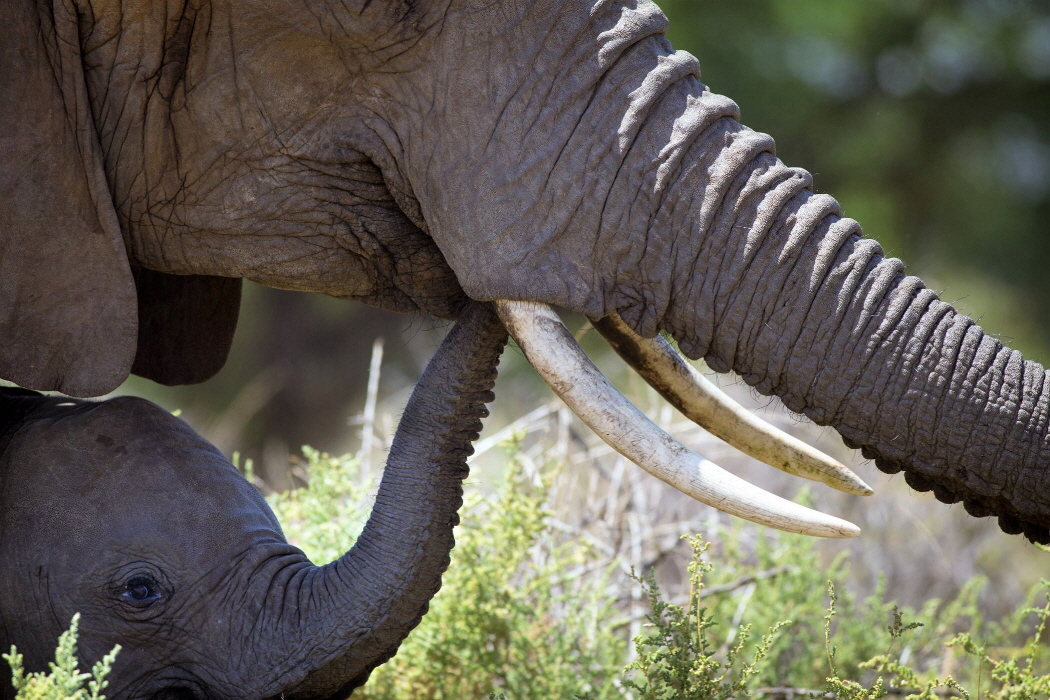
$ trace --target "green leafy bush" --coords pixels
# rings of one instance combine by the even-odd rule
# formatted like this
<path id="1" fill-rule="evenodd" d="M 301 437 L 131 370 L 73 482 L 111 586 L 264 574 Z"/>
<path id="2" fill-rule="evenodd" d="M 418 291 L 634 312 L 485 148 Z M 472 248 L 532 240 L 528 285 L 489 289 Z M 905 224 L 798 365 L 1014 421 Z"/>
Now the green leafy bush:
<path id="1" fill-rule="evenodd" d="M 11 667 L 13 684 L 17 693 L 16 700 L 104 700 L 103 689 L 108 685 L 105 680 L 120 649 L 119 645 L 93 666 L 91 673 L 83 673 L 79 671 L 77 660 L 77 634 L 79 622 L 79 614 L 73 616 L 69 629 L 59 637 L 55 660 L 50 665 L 50 673 L 40 672 L 26 674 L 24 670 L 22 657 L 13 646 L 10 653 L 2 655 Z"/>
<path id="2" fill-rule="evenodd" d="M 1035 597 L 1050 590 L 1046 584 L 1030 594 L 1029 601 L 1005 621 L 985 621 L 976 605 L 985 581 L 972 579 L 952 601 L 929 600 L 918 612 L 887 602 L 883 585 L 867 598 L 828 588 L 830 582 L 850 579 L 846 558 L 823 562 L 810 539 L 737 526 L 711 545 L 693 536 L 687 598 L 679 606 L 662 593 L 652 572 L 631 579 L 611 566 L 604 551 L 555 527 L 549 502 L 558 469 L 528 475 L 513 443 L 504 486 L 488 498 L 469 494 L 450 567 L 427 616 L 391 662 L 379 668 L 359 694 L 365 698 L 571 698 L 706 699 L 760 697 L 826 697 L 848 699 L 895 697 L 933 698 L 948 694 L 997 700 L 1050 697 L 1047 658 L 1042 642 L 1049 607 L 1033 608 Z M 321 561 L 341 555 L 361 526 L 370 505 L 355 460 L 306 451 L 302 475 L 311 486 L 270 498 L 291 539 Z M 645 632 L 628 643 L 622 591 L 640 585 L 650 605 Z M 579 571 L 602 570 L 608 586 L 573 585 Z"/>
<path id="3" fill-rule="evenodd" d="M 829 583 L 850 579 L 845 557 L 823 562 L 810 539 L 737 526 L 720 533 L 716 543 L 688 537 L 692 555 L 682 595 L 660 589 L 654 570 L 632 576 L 618 569 L 601 543 L 561 525 L 549 506 L 559 475 L 556 469 L 528 472 L 514 442 L 503 487 L 486 498 L 469 488 L 450 568 L 428 614 L 390 662 L 379 668 L 356 696 L 372 700 L 400 698 L 549 698 L 667 700 L 727 700 L 731 698 L 834 698 L 842 700 L 960 697 L 993 700 L 1025 700 L 1050 697 L 1050 663 L 1043 641 L 1050 612 L 1050 584 L 1044 581 L 1014 613 L 1002 620 L 985 620 L 977 604 L 984 582 L 974 578 L 951 601 L 930 600 L 918 611 L 887 603 L 883 585 L 866 598 Z M 307 448 L 297 468 L 308 487 L 268 497 L 289 538 L 320 564 L 340 556 L 364 527 L 374 485 L 351 457 L 336 458 Z M 16 650 L 7 655 L 19 699 L 99 700 L 116 650 L 86 674 L 76 669 L 76 617 L 70 630 L 62 636 L 50 674 L 26 674 Z M 640 590 L 650 606 L 641 633 L 629 640 L 633 609 L 624 603 Z"/>
<path id="4" fill-rule="evenodd" d="M 551 544 L 546 503 L 550 480 L 535 484 L 526 478 L 520 464 L 514 458 L 505 485 L 491 499 L 468 494 L 456 536 L 457 543 L 443 585 L 423 621 L 390 662 L 375 671 L 368 684 L 354 696 L 365 698 L 483 698 L 494 692 L 513 698 L 621 698 L 617 683 L 626 650 L 626 640 L 611 632 L 605 623 L 615 614 L 600 590 L 574 588 L 571 572 L 599 558 L 584 545 Z M 369 505 L 353 459 L 332 457 L 307 449 L 304 474 L 310 485 L 269 499 L 290 538 L 318 562 L 339 557 L 362 527 Z"/>

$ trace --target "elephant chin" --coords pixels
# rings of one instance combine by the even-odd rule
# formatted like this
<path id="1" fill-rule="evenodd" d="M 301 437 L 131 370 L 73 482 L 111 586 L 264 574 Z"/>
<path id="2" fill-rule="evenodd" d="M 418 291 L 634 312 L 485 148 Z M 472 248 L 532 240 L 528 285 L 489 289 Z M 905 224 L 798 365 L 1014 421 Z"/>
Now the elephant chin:
<path id="1" fill-rule="evenodd" d="M 489 304 L 471 304 L 463 314 L 425 370 L 410 399 L 397 430 L 371 516 L 353 548 L 336 562 L 320 567 L 280 567 L 268 587 L 268 605 L 276 609 L 272 637 L 262 642 L 256 656 L 266 665 L 244 680 L 243 687 L 256 689 L 249 696 L 281 698 L 341 698 L 366 681 L 371 671 L 394 655 L 401 642 L 422 619 L 447 567 L 462 498 L 462 481 L 468 473 L 466 462 L 492 399 L 498 361 L 508 335 Z M 294 605 L 285 599 L 294 594 Z"/>

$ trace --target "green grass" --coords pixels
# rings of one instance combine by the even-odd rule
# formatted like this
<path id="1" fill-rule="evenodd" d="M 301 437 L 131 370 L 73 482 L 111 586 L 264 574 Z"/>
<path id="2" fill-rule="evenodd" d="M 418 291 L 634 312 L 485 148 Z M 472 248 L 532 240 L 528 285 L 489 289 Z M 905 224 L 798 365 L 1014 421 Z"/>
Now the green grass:
<path id="1" fill-rule="evenodd" d="M 390 662 L 378 669 L 356 696 L 372 700 L 402 698 L 634 698 L 641 700 L 818 697 L 843 699 L 967 697 L 977 700 L 1018 700 L 1050 697 L 1050 664 L 1043 641 L 1050 612 L 1050 584 L 1043 582 L 1014 613 L 1001 620 L 986 620 L 977 604 L 984 582 L 974 578 L 951 600 L 931 600 L 916 611 L 888 602 L 883 585 L 868 597 L 851 593 L 848 560 L 823 561 L 809 539 L 737 526 L 710 543 L 697 536 L 688 538 L 692 553 L 680 599 L 663 592 L 652 570 L 631 577 L 612 562 L 600 543 L 559 527 L 549 505 L 559 474 L 555 468 L 529 473 L 512 443 L 508 471 L 502 487 L 486 498 L 469 488 L 450 568 L 427 616 Z M 370 486 L 353 458 L 336 458 L 307 448 L 298 469 L 310 486 L 268 498 L 290 538 L 319 563 L 338 557 L 360 531 L 368 512 Z M 5 657 L 14 668 L 19 698 L 100 698 L 111 656 L 88 674 L 77 671 L 74 628 L 62 637 L 51 674 L 23 674 L 16 651 Z M 641 632 L 630 639 L 634 612 L 629 599 L 640 594 L 649 604 Z"/>

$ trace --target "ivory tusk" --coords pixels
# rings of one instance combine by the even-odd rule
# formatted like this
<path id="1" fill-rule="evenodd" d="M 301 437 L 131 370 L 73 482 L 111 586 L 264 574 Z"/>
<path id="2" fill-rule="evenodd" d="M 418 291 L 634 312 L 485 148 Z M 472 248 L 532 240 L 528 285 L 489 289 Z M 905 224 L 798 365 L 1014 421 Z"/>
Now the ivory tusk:
<path id="1" fill-rule="evenodd" d="M 533 302 L 495 300 L 495 306 L 506 327 L 535 369 L 577 416 L 615 450 L 653 475 L 693 498 L 723 511 L 757 523 L 790 532 L 833 538 L 853 537 L 861 532 L 855 525 L 775 496 L 729 473 L 685 447 L 654 424 L 614 388 L 589 359 L 549 306 Z"/>
<path id="2" fill-rule="evenodd" d="M 855 495 L 871 495 L 874 491 L 853 472 L 837 461 L 809 445 L 767 423 L 734 401 L 693 367 L 661 336 L 649 340 L 638 335 L 614 314 L 593 323 L 595 327 L 623 359 L 659 393 L 687 417 L 717 437 L 745 453 L 769 465 L 788 473 L 824 483 L 833 488 Z"/>

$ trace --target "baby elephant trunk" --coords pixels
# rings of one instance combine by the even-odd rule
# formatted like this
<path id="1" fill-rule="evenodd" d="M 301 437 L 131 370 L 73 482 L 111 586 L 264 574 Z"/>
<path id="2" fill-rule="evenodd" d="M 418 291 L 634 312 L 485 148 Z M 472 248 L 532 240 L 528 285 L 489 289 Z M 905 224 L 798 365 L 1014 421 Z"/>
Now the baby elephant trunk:
<path id="1" fill-rule="evenodd" d="M 370 519 L 353 548 L 336 562 L 294 573 L 297 582 L 285 582 L 284 589 L 296 592 L 285 596 L 271 648 L 259 656 L 271 662 L 259 676 L 263 683 L 254 697 L 311 698 L 343 697 L 366 681 L 373 668 L 391 658 L 410 631 L 418 624 L 438 590 L 454 544 L 452 529 L 458 522 L 458 509 L 462 502 L 462 481 L 469 471 L 466 463 L 487 411 L 485 404 L 492 400 L 498 360 L 506 341 L 506 332 L 489 304 L 468 306 L 427 367 L 411 397 L 398 427 Z"/>

